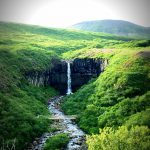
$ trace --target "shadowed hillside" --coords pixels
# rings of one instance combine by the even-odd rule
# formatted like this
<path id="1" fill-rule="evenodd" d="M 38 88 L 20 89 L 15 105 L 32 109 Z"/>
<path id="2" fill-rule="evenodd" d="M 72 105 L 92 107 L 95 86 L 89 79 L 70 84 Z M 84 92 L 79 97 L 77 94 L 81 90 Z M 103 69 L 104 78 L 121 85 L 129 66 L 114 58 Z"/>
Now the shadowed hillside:
<path id="1" fill-rule="evenodd" d="M 82 22 L 74 25 L 70 28 L 83 30 L 87 31 L 98 32 L 108 33 L 121 36 L 125 36 L 139 38 L 144 39 L 142 38 L 149 39 L 150 39 L 150 27 L 145 27 L 131 23 L 126 21 L 118 20 L 99 20 L 95 21 L 92 21 Z"/>

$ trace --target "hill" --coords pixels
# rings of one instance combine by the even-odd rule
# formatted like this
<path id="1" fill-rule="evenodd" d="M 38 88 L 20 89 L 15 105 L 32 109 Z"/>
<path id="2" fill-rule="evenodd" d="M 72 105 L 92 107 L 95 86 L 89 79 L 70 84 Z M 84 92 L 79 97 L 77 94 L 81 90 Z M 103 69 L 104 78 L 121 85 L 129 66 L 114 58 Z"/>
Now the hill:
<path id="1" fill-rule="evenodd" d="M 36 137 L 40 136 L 44 132 L 48 130 L 49 120 L 42 117 L 41 118 L 37 118 L 38 115 L 44 116 L 49 115 L 46 106 L 48 98 L 58 94 L 58 91 L 57 91 L 51 87 L 37 87 L 29 84 L 26 78 L 25 74 L 31 71 L 43 71 L 51 67 L 51 60 L 54 58 L 61 59 L 64 52 L 73 51 L 79 49 L 101 46 L 105 45 L 99 45 L 99 41 L 103 40 L 103 44 L 110 42 L 114 45 L 118 43 L 124 43 L 131 40 L 127 38 L 117 37 L 111 35 L 103 34 L 99 34 L 61 29 L 45 28 L 44 27 L 12 23 L 0 22 L 0 119 L 0 145 L 9 143 L 10 147 L 15 140 L 16 149 L 22 149 L 28 145 L 25 144 L 32 141 Z"/>
<path id="2" fill-rule="evenodd" d="M 120 148 L 118 147 L 123 147 L 120 149 L 133 149 L 138 150 L 142 149 L 146 150 L 150 148 L 150 143 L 146 142 L 150 137 L 148 134 L 150 133 L 150 119 L 149 115 L 150 111 L 150 78 L 149 74 L 150 66 L 149 59 L 150 61 L 150 51 L 138 50 L 129 50 L 125 49 L 121 50 L 112 52 L 111 50 L 102 55 L 95 53 L 95 58 L 102 57 L 109 60 L 109 64 L 106 68 L 104 72 L 96 79 L 91 80 L 89 83 L 81 87 L 78 91 L 71 95 L 66 97 L 62 106 L 63 110 L 69 115 L 76 114 L 78 117 L 78 123 L 80 127 L 88 134 L 92 134 L 92 136 L 88 136 L 88 140 L 89 150 L 93 150 L 94 149 L 98 150 L 100 149 L 105 150 L 106 148 L 110 150 L 112 149 L 115 150 Z M 81 57 L 86 57 L 85 52 Z"/>
<path id="3" fill-rule="evenodd" d="M 150 105 L 144 103 L 146 99 L 149 79 L 147 74 L 148 66 L 147 57 L 142 57 L 142 59 L 137 59 L 143 56 L 139 53 L 144 50 L 148 50 L 150 45 L 150 40 L 137 40 L 126 37 L 120 37 L 109 34 L 70 30 L 47 28 L 36 26 L 12 23 L 0 22 L 0 119 L 0 145 L 6 144 L 10 145 L 15 142 L 16 150 L 24 149 L 35 137 L 39 137 L 45 131 L 50 130 L 49 125 L 50 122 L 44 117 L 37 117 L 40 116 L 44 116 L 49 115 L 46 106 L 48 98 L 60 94 L 54 88 L 49 86 L 43 87 L 44 86 L 37 87 L 30 84 L 29 83 L 25 75 L 28 71 L 44 71 L 51 68 L 51 62 L 53 58 L 62 59 L 68 59 L 80 57 L 84 57 L 107 58 L 111 59 L 112 63 L 103 76 L 98 78 L 95 82 L 92 81 L 84 87 L 74 94 L 75 99 L 74 103 L 72 95 L 67 99 L 64 105 L 64 110 L 68 113 L 74 112 L 80 115 L 80 126 L 89 133 L 97 131 L 100 125 L 97 126 L 97 118 L 93 117 L 94 121 L 92 126 L 89 122 L 84 122 L 84 117 L 88 118 L 86 113 L 88 110 L 82 108 L 86 108 L 92 109 L 87 105 L 92 104 L 90 99 L 93 94 L 92 100 L 95 103 L 93 111 L 98 112 L 98 111 L 94 109 L 106 103 L 106 108 L 101 112 L 108 110 L 108 114 L 113 110 L 107 108 L 107 102 L 108 106 L 113 104 L 115 107 L 109 107 L 116 110 L 115 104 L 124 105 L 125 100 L 129 96 L 133 94 L 133 100 L 138 101 L 137 95 L 141 96 L 145 94 L 144 98 L 140 98 L 141 103 L 136 105 L 134 109 L 139 109 L 139 105 L 144 105 L 138 112 L 148 113 L 143 111 Z M 125 70 L 121 70 L 122 74 L 115 74 L 117 69 L 122 67 L 122 61 L 125 66 L 131 66 L 131 70 L 127 71 Z M 121 50 L 125 52 L 125 61 L 122 54 L 120 54 Z M 117 81 L 117 86 L 114 92 L 113 90 L 113 86 Z M 125 85 L 125 89 L 118 89 L 122 84 Z M 103 97 L 101 103 L 99 103 L 101 94 L 106 96 Z M 74 106 L 81 106 L 81 114 L 79 114 L 79 107 L 72 107 Z M 110 53 L 102 53 L 108 51 L 105 49 L 110 49 Z M 85 100 L 83 105 L 80 97 Z M 97 116 L 101 119 L 100 114 L 97 112 Z M 127 81 L 132 81 L 130 85 Z M 131 53 L 136 55 L 128 55 Z M 144 52 L 144 56 L 148 56 Z M 132 65 L 134 69 L 132 73 Z M 125 92 L 125 96 L 121 93 Z M 125 108 L 129 109 L 129 105 Z M 107 119 L 109 115 L 105 115 Z M 109 124 L 113 124 L 112 120 Z M 91 126 L 91 130 L 90 132 L 89 126 Z M 118 97 L 116 102 L 115 97 Z M 129 115 L 129 117 L 135 117 L 130 115 Z M 136 121 L 136 115 L 135 118 L 135 125 Z M 132 58 L 138 58 L 133 60 Z M 96 92 L 97 89 L 100 92 Z M 110 97 L 112 98 L 110 102 Z"/>
<path id="4" fill-rule="evenodd" d="M 119 20 L 99 20 L 95 21 L 90 21 L 78 23 L 72 26 L 70 28 L 83 30 L 87 31 L 98 32 L 108 33 L 120 36 L 125 36 L 139 38 L 146 38 L 150 39 L 150 27 L 145 27 L 131 23 L 131 22 Z"/>

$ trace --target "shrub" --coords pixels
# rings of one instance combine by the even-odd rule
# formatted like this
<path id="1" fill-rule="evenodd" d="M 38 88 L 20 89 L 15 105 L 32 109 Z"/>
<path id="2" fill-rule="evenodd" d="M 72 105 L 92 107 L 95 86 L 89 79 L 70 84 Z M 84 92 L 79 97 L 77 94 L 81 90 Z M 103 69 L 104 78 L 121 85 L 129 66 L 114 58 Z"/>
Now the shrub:
<path id="1" fill-rule="evenodd" d="M 99 135 L 95 135 L 89 136 L 87 138 L 88 149 L 91 150 L 146 150 L 150 149 L 150 130 L 148 127 L 144 126 L 137 126 L 131 127 L 129 130 L 126 126 L 122 126 L 117 129 L 119 130 L 115 130 L 112 128 L 105 128 L 102 130 L 100 130 L 100 134 Z"/>
<path id="2" fill-rule="evenodd" d="M 69 141 L 69 138 L 67 134 L 60 134 L 56 135 L 48 139 L 44 148 L 44 150 L 58 150 L 65 147 Z"/>

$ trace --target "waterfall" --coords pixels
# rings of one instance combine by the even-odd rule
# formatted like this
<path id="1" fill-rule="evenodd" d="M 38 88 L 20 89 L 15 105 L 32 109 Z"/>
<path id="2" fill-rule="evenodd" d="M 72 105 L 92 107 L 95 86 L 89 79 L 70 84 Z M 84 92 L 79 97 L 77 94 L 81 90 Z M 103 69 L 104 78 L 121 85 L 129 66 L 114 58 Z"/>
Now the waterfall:
<path id="1" fill-rule="evenodd" d="M 72 94 L 71 83 L 71 72 L 70 65 L 70 61 L 67 61 L 67 95 Z"/>

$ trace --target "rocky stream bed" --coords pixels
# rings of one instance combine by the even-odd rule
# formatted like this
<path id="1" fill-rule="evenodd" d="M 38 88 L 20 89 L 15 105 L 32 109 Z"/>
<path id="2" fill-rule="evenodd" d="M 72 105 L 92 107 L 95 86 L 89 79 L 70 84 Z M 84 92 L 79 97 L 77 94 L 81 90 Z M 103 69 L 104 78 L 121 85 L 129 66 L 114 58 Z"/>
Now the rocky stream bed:
<path id="1" fill-rule="evenodd" d="M 59 107 L 60 103 L 62 100 L 62 96 L 58 96 L 60 97 L 55 97 L 49 100 L 48 108 L 50 112 L 51 113 L 53 118 L 57 118 L 52 125 L 56 127 L 56 126 L 60 128 L 57 131 L 49 133 L 43 133 L 43 134 L 40 138 L 36 138 L 33 142 L 28 149 L 29 150 L 43 150 L 47 139 L 58 134 L 62 133 L 66 133 L 68 134 L 70 139 L 69 143 L 68 143 L 66 148 L 60 150 L 87 150 L 87 147 L 85 143 L 85 133 L 76 125 L 74 121 L 73 121 L 64 114 Z"/>

